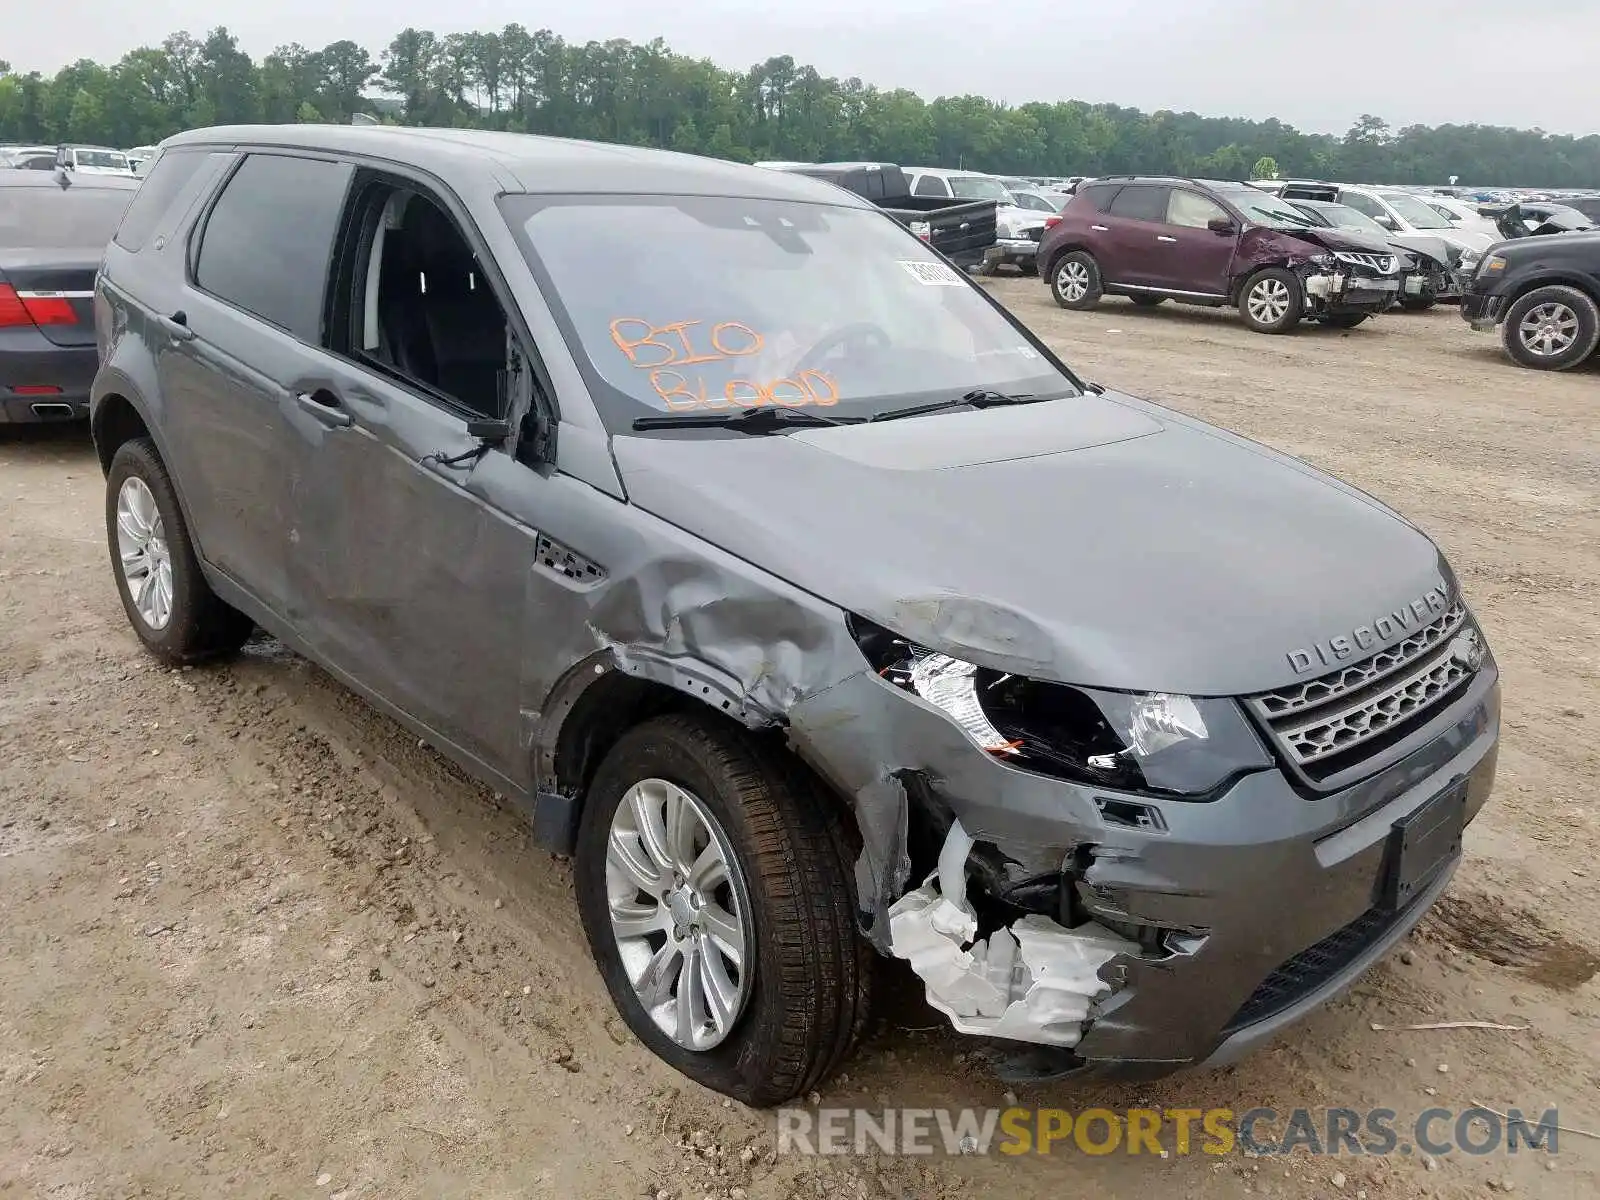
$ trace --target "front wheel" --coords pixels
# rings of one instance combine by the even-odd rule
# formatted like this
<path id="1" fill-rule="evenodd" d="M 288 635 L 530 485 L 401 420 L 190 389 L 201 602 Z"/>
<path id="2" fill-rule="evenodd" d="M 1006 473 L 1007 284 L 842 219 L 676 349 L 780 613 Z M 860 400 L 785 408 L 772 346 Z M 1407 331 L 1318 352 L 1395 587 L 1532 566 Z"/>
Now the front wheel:
<path id="1" fill-rule="evenodd" d="M 1568 370 L 1585 361 L 1600 343 L 1600 309 L 1589 295 L 1570 286 L 1554 285 L 1535 289 L 1518 298 L 1510 307 L 1501 328 L 1503 346 L 1510 357 L 1522 366 L 1546 370 Z"/>
<path id="2" fill-rule="evenodd" d="M 237 651 L 252 631 L 252 621 L 217 597 L 204 578 L 169 473 L 150 439 L 142 438 L 124 443 L 115 451 L 107 478 L 106 517 L 111 564 L 127 617 L 144 646 L 165 663 L 178 666 Z"/>
<path id="3" fill-rule="evenodd" d="M 1075 251 L 1058 260 L 1052 270 L 1050 284 L 1053 296 L 1060 307 L 1075 310 L 1084 310 L 1094 307 L 1102 297 L 1102 282 L 1100 270 L 1094 257 L 1083 251 Z"/>
<path id="4" fill-rule="evenodd" d="M 657 1055 L 695 1081 L 753 1106 L 777 1105 L 813 1089 L 837 1068 L 861 1033 L 870 1004 L 871 951 L 857 933 L 841 811 L 792 760 L 713 715 L 660 716 L 626 733 L 602 762 L 584 803 L 574 863 L 577 899 L 586 935 L 613 1002 L 633 1032 Z"/>
<path id="5" fill-rule="evenodd" d="M 1239 298 L 1239 309 L 1246 323 L 1257 332 L 1269 334 L 1282 334 L 1295 327 L 1303 316 L 1303 300 L 1300 280 L 1294 273 L 1282 268 L 1267 268 L 1252 276 L 1245 284 Z"/>

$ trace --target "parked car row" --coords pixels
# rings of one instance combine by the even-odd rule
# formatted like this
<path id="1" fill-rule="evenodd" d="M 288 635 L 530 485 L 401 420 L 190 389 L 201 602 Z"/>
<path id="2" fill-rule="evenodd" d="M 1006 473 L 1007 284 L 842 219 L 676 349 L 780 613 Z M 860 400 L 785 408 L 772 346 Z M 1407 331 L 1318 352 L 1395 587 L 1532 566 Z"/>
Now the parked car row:
<path id="1" fill-rule="evenodd" d="M 131 176 L 137 174 L 132 157 L 127 153 L 107 147 L 67 144 L 55 146 L 0 145 L 0 167 L 48 172 L 63 169 L 85 175 L 114 175 Z"/>

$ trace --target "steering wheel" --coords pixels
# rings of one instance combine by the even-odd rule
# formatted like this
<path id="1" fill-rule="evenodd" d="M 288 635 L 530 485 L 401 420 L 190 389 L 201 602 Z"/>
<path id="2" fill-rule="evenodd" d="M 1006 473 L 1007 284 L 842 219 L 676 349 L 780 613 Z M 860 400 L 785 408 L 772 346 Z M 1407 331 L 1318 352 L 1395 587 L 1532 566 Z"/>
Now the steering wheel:
<path id="1" fill-rule="evenodd" d="M 807 370 L 819 369 L 822 362 L 832 353 L 857 348 L 868 350 L 879 350 L 888 349 L 891 343 L 890 335 L 877 324 L 870 322 L 855 322 L 841 327 L 826 334 L 799 359 L 794 369 L 794 374 L 799 374 Z"/>

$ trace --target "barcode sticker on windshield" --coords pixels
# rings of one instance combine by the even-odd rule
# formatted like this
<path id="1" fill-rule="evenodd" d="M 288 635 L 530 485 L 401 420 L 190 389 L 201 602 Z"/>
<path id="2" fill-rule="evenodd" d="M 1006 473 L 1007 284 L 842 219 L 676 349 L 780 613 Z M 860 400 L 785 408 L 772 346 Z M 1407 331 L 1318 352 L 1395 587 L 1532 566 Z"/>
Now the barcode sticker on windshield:
<path id="1" fill-rule="evenodd" d="M 900 260 L 900 264 L 919 282 L 927 286 L 960 285 L 965 282 L 959 274 L 943 263 L 917 260 Z"/>

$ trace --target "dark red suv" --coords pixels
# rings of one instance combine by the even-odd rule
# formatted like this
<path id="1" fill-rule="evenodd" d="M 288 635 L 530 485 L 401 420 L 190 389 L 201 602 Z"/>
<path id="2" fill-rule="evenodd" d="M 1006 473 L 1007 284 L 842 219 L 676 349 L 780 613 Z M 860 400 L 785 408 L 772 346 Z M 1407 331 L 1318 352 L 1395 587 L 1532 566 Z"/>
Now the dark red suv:
<path id="1" fill-rule="evenodd" d="M 1349 329 L 1395 303 L 1408 262 L 1385 242 L 1349 231 L 1318 226 L 1293 206 L 1246 184 L 1187 179 L 1125 176 L 1104 178 L 1083 184 L 1059 217 L 1050 220 L 1039 251 L 1040 272 L 1059 304 L 1070 309 L 1090 309 L 1106 294 L 1126 295 L 1139 305 L 1154 306 L 1166 300 L 1216 307 L 1236 304 L 1248 325 L 1262 333 L 1284 333 L 1306 318 Z"/>

